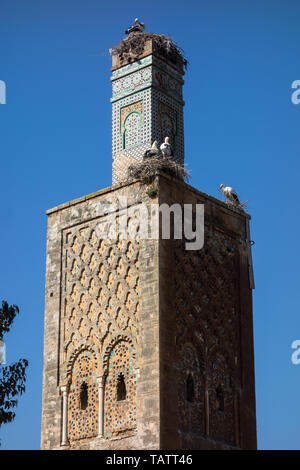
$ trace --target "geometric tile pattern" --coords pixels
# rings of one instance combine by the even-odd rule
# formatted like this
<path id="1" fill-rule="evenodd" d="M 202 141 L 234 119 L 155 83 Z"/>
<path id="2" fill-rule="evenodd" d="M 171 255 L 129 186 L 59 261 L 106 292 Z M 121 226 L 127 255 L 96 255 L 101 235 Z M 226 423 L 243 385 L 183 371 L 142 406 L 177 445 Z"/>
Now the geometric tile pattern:
<path id="1" fill-rule="evenodd" d="M 72 379 L 68 396 L 68 436 L 70 441 L 78 439 L 83 439 L 89 437 L 96 436 L 98 432 L 98 391 L 95 373 L 95 359 L 90 351 L 82 351 L 77 357 L 74 363 L 72 374 Z M 87 388 L 87 405 L 83 410 L 80 405 L 80 392 L 84 384 Z"/>
<path id="2" fill-rule="evenodd" d="M 136 424 L 136 380 L 133 367 L 134 355 L 134 350 L 132 345 L 125 341 L 120 341 L 113 349 L 110 354 L 108 369 L 108 375 L 105 382 L 105 388 L 104 433 L 107 438 L 121 434 L 135 428 Z M 126 388 L 126 399 L 122 400 L 118 400 L 117 393 L 117 384 L 121 374 Z"/>
<path id="3" fill-rule="evenodd" d="M 123 141 L 123 148 L 128 149 L 132 147 L 140 144 L 141 136 L 142 119 L 142 115 L 136 111 L 132 111 L 132 112 L 128 114 L 124 122 Z"/>
<path id="4" fill-rule="evenodd" d="M 131 116 L 133 112 L 134 113 L 137 113 L 140 118 L 140 125 L 144 124 L 143 123 L 142 121 L 143 115 L 143 102 L 142 100 L 140 101 L 130 105 L 124 106 L 121 110 L 121 120 L 120 118 L 121 132 L 124 133 L 126 128 L 127 126 L 128 128 L 128 124 L 125 124 L 130 114 Z M 128 143 L 127 145 L 123 145 L 124 148 L 128 148 L 130 146 L 135 144 L 133 143 Z"/>
<path id="5" fill-rule="evenodd" d="M 183 109 L 182 90 L 183 82 L 181 74 L 166 62 L 161 60 L 153 54 L 140 60 L 124 66 L 114 71 L 112 77 L 112 148 L 113 170 L 112 180 L 114 185 L 127 179 L 127 169 L 129 164 L 135 161 L 141 161 L 144 153 L 156 139 L 161 144 L 166 136 L 170 137 L 170 142 L 173 148 L 173 159 L 180 164 L 184 164 Z"/>
<path id="6" fill-rule="evenodd" d="M 184 140 L 183 117 L 183 107 L 181 103 L 169 96 L 161 90 L 153 89 L 152 106 L 153 119 L 152 126 L 152 132 L 154 140 L 163 141 L 165 137 L 168 133 L 171 141 L 174 153 L 174 160 L 181 164 L 184 164 Z"/>

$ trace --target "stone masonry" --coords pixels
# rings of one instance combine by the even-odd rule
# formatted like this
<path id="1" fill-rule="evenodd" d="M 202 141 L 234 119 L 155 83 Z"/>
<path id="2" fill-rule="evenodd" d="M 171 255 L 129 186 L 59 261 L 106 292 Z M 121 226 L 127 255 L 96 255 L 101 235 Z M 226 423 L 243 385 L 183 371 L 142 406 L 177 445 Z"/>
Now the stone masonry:
<path id="1" fill-rule="evenodd" d="M 147 186 L 138 181 L 131 184 L 114 186 L 55 208 L 48 211 L 47 263 L 42 439 L 42 449 L 149 449 L 256 448 L 251 287 L 251 270 L 249 264 L 248 216 L 182 182 L 159 175 L 153 184 L 158 193 L 154 200 L 147 195 Z M 118 236 L 105 247 L 95 232 L 96 223 L 105 222 L 107 215 L 102 215 L 103 207 L 108 204 L 117 204 L 121 197 L 128 199 L 131 215 L 128 221 L 129 227 L 141 202 L 147 205 L 175 202 L 205 205 L 205 243 L 202 250 L 186 252 L 181 240 L 154 240 L 150 239 L 120 240 Z M 118 373 L 124 372 L 128 394 L 127 400 L 118 404 L 116 394 Z M 87 381 L 89 402 L 86 409 L 80 409 L 80 388 L 83 379 Z M 62 445 L 64 389 L 67 397 L 67 441 Z M 194 398 L 188 402 L 186 395 L 187 379 L 190 375 L 193 381 Z M 114 366 L 116 370 L 111 373 L 112 350 L 118 359 Z M 103 419 L 99 414 L 99 404 L 102 399 L 104 404 Z M 104 384 L 104 393 L 99 392 L 99 383 Z M 120 356 L 116 347 L 124 348 Z M 134 352 L 130 359 L 128 354 L 129 348 Z M 120 206 L 117 216 L 123 215 Z M 84 371 L 78 376 L 77 369 Z"/>

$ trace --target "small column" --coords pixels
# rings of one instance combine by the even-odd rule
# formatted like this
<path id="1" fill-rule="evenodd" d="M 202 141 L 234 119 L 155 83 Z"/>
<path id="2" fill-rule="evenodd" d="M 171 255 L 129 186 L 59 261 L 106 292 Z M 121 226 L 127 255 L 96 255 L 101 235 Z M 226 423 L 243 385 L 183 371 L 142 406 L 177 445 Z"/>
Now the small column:
<path id="1" fill-rule="evenodd" d="M 62 404 L 62 437 L 61 446 L 65 446 L 69 444 L 67 434 L 67 429 L 68 425 L 67 421 L 68 413 L 68 385 L 66 385 L 61 387 L 60 391 L 61 391 L 63 403 Z"/>
<path id="2" fill-rule="evenodd" d="M 98 388 L 99 406 L 98 421 L 98 438 L 102 438 L 103 436 L 104 415 L 104 390 L 105 376 L 102 376 L 97 378 Z"/>

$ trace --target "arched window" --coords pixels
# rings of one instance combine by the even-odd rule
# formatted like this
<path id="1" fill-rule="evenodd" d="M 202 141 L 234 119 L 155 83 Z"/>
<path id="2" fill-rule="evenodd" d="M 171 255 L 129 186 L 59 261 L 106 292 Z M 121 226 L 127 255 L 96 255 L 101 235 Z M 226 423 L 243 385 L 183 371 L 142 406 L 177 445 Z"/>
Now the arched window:
<path id="1" fill-rule="evenodd" d="M 124 378 L 123 374 L 119 374 L 117 381 L 117 401 L 127 400 L 126 399 L 126 387 Z"/>
<path id="2" fill-rule="evenodd" d="M 194 387 L 194 383 L 192 375 L 189 373 L 186 380 L 186 400 L 191 403 L 194 402 L 195 394 Z"/>
<path id="3" fill-rule="evenodd" d="M 124 124 L 123 143 L 123 149 L 127 149 L 139 144 L 141 135 L 141 116 L 139 112 L 135 111 L 127 116 Z"/>
<path id="4" fill-rule="evenodd" d="M 88 404 L 88 386 L 84 381 L 81 385 L 80 390 L 80 408 L 81 410 L 85 410 L 87 408 Z"/>

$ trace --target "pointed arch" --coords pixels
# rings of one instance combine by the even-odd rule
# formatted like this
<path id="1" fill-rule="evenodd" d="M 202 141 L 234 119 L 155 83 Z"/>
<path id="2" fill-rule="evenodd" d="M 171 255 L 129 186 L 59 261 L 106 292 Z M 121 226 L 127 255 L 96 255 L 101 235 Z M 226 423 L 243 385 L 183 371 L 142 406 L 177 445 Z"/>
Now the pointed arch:
<path id="1" fill-rule="evenodd" d="M 121 433 L 132 431 L 136 426 L 136 383 L 135 360 L 135 350 L 132 342 L 127 336 L 120 336 L 107 347 L 105 351 L 103 368 L 106 372 L 104 395 L 105 418 L 104 419 L 104 434 L 106 438 L 112 437 Z"/>

